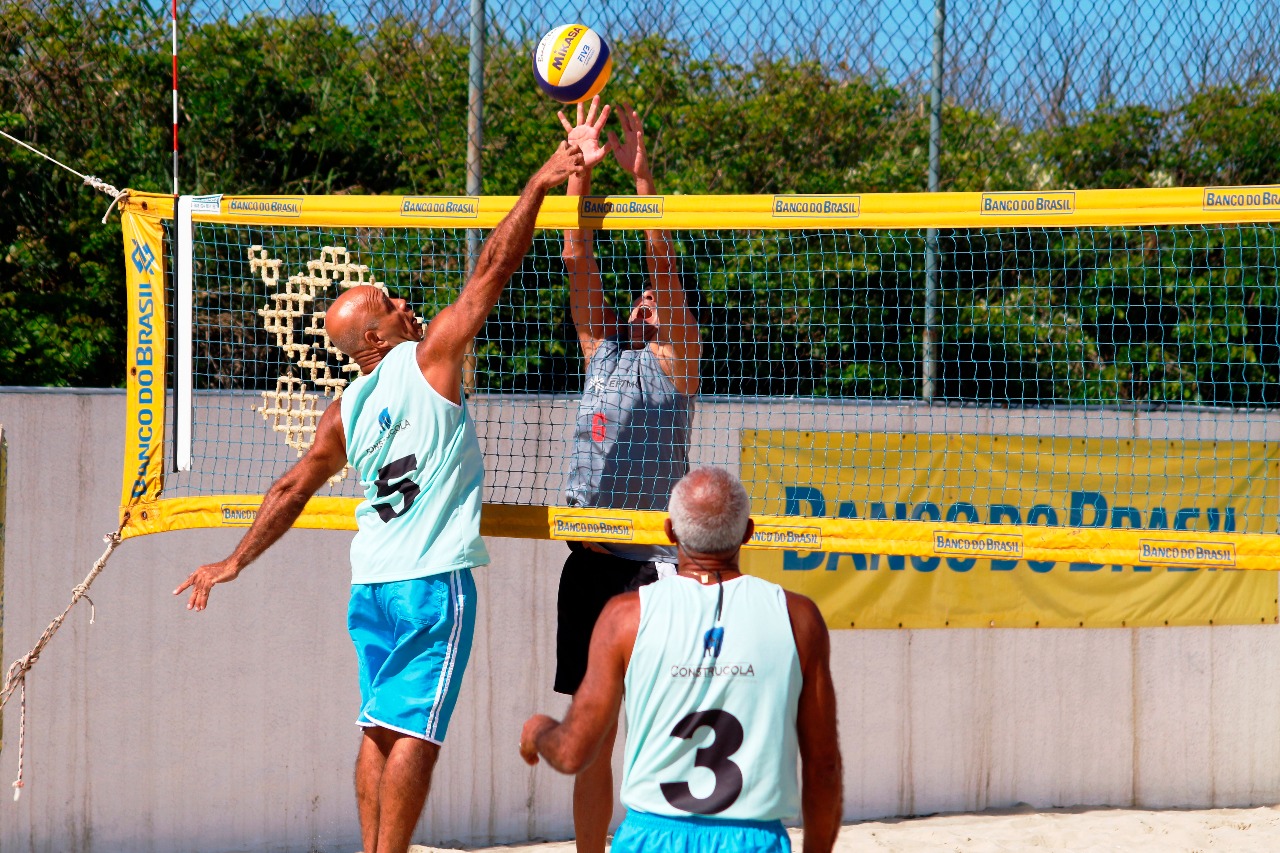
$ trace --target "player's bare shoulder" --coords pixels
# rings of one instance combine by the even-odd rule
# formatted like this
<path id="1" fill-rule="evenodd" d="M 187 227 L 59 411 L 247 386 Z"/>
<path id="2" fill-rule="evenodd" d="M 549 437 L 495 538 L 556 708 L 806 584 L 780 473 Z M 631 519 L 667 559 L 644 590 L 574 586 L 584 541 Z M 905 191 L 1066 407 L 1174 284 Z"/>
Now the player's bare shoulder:
<path id="1" fill-rule="evenodd" d="M 633 636 L 638 629 L 641 611 L 640 593 L 635 591 L 618 594 L 610 599 L 601 614 L 601 621 L 608 619 L 609 624 L 617 627 L 625 633 L 628 628 Z"/>
<path id="2" fill-rule="evenodd" d="M 813 600 L 801 594 L 784 590 L 789 616 L 796 645 L 803 667 L 810 655 L 826 656 L 829 646 L 829 633 L 824 619 L 819 608 Z"/>
<path id="3" fill-rule="evenodd" d="M 605 606 L 597 622 L 592 638 L 592 646 L 601 641 L 622 655 L 623 661 L 629 661 L 639 631 L 641 612 L 641 603 L 639 591 L 633 591 L 614 596 Z"/>
<path id="4" fill-rule="evenodd" d="M 346 462 L 346 435 L 341 410 L 341 397 L 328 405 L 321 416 L 317 426 L 314 440 L 303 458 L 313 460 L 319 464 L 331 467 L 335 465 L 340 469 Z"/>

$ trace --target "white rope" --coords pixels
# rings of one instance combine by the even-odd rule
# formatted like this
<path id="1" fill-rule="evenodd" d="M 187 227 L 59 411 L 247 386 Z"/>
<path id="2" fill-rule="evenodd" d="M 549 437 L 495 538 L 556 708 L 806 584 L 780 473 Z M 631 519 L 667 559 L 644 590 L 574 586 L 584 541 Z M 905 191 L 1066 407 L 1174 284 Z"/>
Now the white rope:
<path id="1" fill-rule="evenodd" d="M 0 690 L 0 708 L 1 710 L 15 691 L 20 690 L 20 721 L 18 749 L 18 776 L 13 784 L 15 802 L 19 799 L 24 784 L 23 780 L 25 749 L 26 695 L 26 676 L 37 661 L 44 648 L 61 625 L 73 607 L 83 598 L 89 601 L 91 609 L 90 624 L 94 622 L 95 610 L 92 600 L 86 595 L 89 587 L 104 568 L 108 559 L 120 542 L 122 532 L 129 519 L 127 513 L 115 533 L 104 536 L 107 548 L 92 568 L 82 583 L 73 588 L 71 603 L 48 626 L 30 652 L 12 663 L 7 672 L 3 686 Z"/>
<path id="2" fill-rule="evenodd" d="M 82 179 L 85 185 L 105 193 L 112 197 L 112 201 L 102 219 L 104 225 L 110 213 L 116 204 L 128 195 L 128 190 L 120 190 L 94 176 L 84 174 L 37 149 L 27 143 L 0 130 L 0 135 L 38 155 Z"/>

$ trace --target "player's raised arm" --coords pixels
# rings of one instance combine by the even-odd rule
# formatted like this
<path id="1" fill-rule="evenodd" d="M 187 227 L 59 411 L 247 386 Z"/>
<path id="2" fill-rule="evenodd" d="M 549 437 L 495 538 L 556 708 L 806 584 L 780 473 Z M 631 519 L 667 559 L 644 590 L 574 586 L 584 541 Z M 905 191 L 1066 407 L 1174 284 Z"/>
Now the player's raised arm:
<path id="1" fill-rule="evenodd" d="M 439 312 L 429 325 L 418 349 L 418 359 L 428 380 L 437 391 L 452 398 L 461 382 L 463 361 L 468 348 L 496 304 L 501 293 L 530 247 L 537 215 L 548 191 L 583 169 L 583 156 L 580 147 L 565 141 L 529 180 L 515 205 L 485 240 L 473 272 L 456 301 Z"/>
<path id="2" fill-rule="evenodd" d="M 190 587 L 191 591 L 187 606 L 189 610 L 202 611 L 207 605 L 210 592 L 215 584 L 233 580 L 252 562 L 280 538 L 300 515 L 307 502 L 324 483 L 342 469 L 346 462 L 346 447 L 339 400 L 328 406 L 319 421 L 314 442 L 302 458 L 270 487 L 256 515 L 253 523 L 231 555 L 224 560 L 203 566 L 194 572 L 173 592 L 176 596 Z"/>
<path id="3" fill-rule="evenodd" d="M 803 853 L 831 853 L 839 832 L 842 813 L 842 764 L 838 739 L 835 695 L 830 669 L 830 645 L 829 634 L 821 613 L 811 599 L 787 591 L 786 598 L 801 667 L 803 682 L 797 713 L 797 731 L 801 765 L 801 812 L 804 834 Z"/>
<path id="4" fill-rule="evenodd" d="M 599 270 L 594 254 L 593 230 L 584 228 L 565 231 L 563 258 L 570 285 L 570 310 L 585 361 L 589 362 L 603 340 L 618 330 L 617 314 L 605 301 Z M 580 175 L 568 179 L 567 196 L 582 197 L 590 194 L 591 169 L 604 159 L 616 141 L 616 137 L 607 145 L 601 146 L 598 139 L 612 107 L 606 105 L 600 110 L 598 96 L 592 99 L 590 107 L 585 113 L 582 103 L 577 104 L 577 125 L 572 125 L 562 111 L 557 114 L 568 135 L 568 140 L 582 147 L 585 167 Z"/>
<path id="5" fill-rule="evenodd" d="M 625 673 L 639 626 L 640 602 L 638 593 L 631 592 L 616 596 L 606 605 L 592 635 L 587 673 L 574 697 L 563 723 L 545 715 L 534 715 L 523 726 L 519 751 L 527 764 L 536 764 L 540 756 L 560 773 L 575 774 L 594 761 L 605 735 L 616 723 L 622 698 Z"/>
<path id="6" fill-rule="evenodd" d="M 653 292 L 653 307 L 662 333 L 657 343 L 669 375 L 679 391 L 687 395 L 696 394 L 699 386 L 700 334 L 696 318 L 689 308 L 679 273 L 677 258 L 667 230 L 651 229 L 645 231 L 648 250 L 646 261 Z M 623 104 L 617 114 L 623 129 L 622 142 L 610 132 L 610 145 L 620 166 L 635 179 L 636 194 L 641 195 L 657 195 L 656 184 L 648 160 L 642 122 L 638 112 L 633 107 Z"/>

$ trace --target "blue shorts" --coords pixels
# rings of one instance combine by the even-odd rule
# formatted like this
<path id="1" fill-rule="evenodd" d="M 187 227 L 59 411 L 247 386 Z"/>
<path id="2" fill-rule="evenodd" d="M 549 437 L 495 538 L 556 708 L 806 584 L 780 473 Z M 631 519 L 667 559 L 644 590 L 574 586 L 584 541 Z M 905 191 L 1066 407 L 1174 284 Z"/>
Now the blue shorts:
<path id="1" fill-rule="evenodd" d="M 445 737 L 472 647 L 476 609 L 476 589 L 470 568 L 447 573 L 403 581 L 353 585 L 347 622 L 358 659 L 361 703 L 357 724 L 363 727 L 380 727 L 441 744 Z"/>
<path id="2" fill-rule="evenodd" d="M 719 819 L 692 815 L 678 818 L 633 811 L 629 809 L 623 821 L 613 835 L 611 853 L 721 853 L 728 850 L 737 853 L 791 853 L 790 837 L 780 821 L 766 821 Z"/>

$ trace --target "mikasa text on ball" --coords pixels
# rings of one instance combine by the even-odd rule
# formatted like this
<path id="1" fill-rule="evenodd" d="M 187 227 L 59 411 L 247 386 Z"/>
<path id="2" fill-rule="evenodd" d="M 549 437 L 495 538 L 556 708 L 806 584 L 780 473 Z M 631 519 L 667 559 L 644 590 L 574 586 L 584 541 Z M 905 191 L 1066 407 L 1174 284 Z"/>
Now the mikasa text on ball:
<path id="1" fill-rule="evenodd" d="M 611 76 L 612 56 L 607 42 L 593 30 L 581 24 L 574 24 L 554 28 L 541 39 L 534 56 L 534 74 L 541 88 L 554 99 L 563 103 L 579 103 L 597 95 Z"/>

